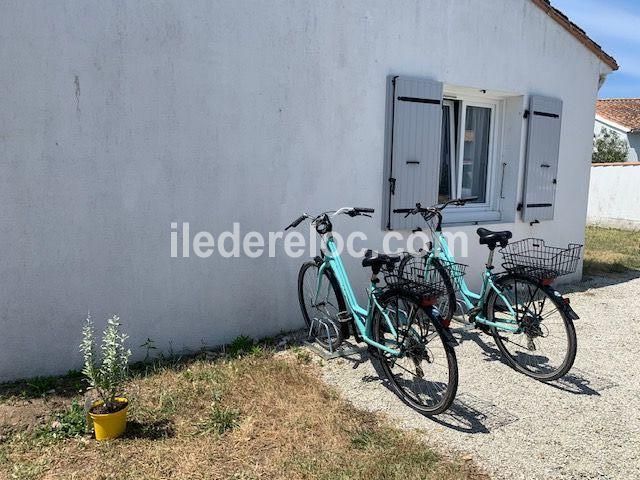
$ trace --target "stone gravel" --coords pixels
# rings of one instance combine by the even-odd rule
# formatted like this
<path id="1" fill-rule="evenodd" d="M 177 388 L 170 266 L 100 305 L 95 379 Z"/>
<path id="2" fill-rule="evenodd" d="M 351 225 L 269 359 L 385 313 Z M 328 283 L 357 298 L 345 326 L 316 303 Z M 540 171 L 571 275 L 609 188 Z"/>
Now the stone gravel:
<path id="1" fill-rule="evenodd" d="M 578 285 L 560 286 L 559 290 L 568 293 L 572 305 L 581 318 L 575 322 L 578 340 L 578 351 L 574 367 L 565 378 L 549 384 L 538 382 L 514 371 L 502 362 L 498 350 L 489 336 L 460 330 L 455 335 L 462 343 L 456 350 L 459 366 L 459 387 L 456 401 L 447 413 L 432 418 L 424 417 L 403 404 L 381 381 L 370 362 L 358 363 L 359 355 L 324 362 L 323 377 L 357 407 L 384 413 L 396 426 L 417 431 L 427 443 L 445 452 L 471 458 L 495 479 L 640 479 L 640 282 L 638 275 L 593 278 Z"/>

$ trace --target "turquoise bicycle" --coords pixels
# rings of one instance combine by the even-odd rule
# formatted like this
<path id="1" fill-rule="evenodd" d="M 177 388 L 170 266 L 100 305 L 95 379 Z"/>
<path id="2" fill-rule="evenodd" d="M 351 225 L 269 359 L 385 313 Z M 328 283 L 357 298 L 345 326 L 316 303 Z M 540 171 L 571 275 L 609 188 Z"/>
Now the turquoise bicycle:
<path id="1" fill-rule="evenodd" d="M 332 234 L 331 218 L 343 214 L 353 217 L 360 215 L 371 216 L 373 209 L 347 207 L 313 216 L 304 213 L 285 229 L 294 228 L 308 218 L 322 239 L 321 255 L 302 265 L 298 278 L 298 292 L 300 307 L 310 335 L 322 346 L 331 351 L 335 350 L 352 331 L 356 340 L 365 342 L 394 392 L 408 405 L 426 415 L 436 415 L 446 410 L 454 400 L 458 383 L 458 371 L 454 347 L 456 343 L 448 328 L 444 326 L 436 305 L 437 297 L 447 292 L 445 286 L 438 282 L 408 281 L 398 277 L 396 265 L 401 257 L 374 253 L 369 249 L 362 261 L 362 267 L 371 267 L 372 273 L 367 291 L 367 307 L 359 305 Z M 381 287 L 379 275 L 382 271 L 387 286 Z"/>
<path id="2" fill-rule="evenodd" d="M 571 244 L 566 248 L 548 247 L 543 240 L 530 238 L 510 243 L 512 233 L 508 231 L 493 231 L 478 227 L 479 243 L 489 248 L 489 254 L 482 277 L 480 293 L 471 291 L 462 277 L 442 231 L 442 210 L 452 204 L 461 206 L 475 198 L 453 200 L 427 208 L 417 204 L 415 208 L 393 210 L 408 215 L 421 214 L 430 229 L 432 240 L 420 256 L 405 256 L 399 266 L 400 275 L 409 277 L 429 272 L 443 276 L 448 292 L 440 298 L 439 309 L 446 325 L 455 316 L 463 322 L 493 336 L 496 344 L 510 366 L 518 371 L 541 381 L 553 381 L 565 375 L 571 368 L 576 357 L 577 341 L 573 321 L 579 318 L 570 305 L 569 300 L 552 287 L 552 282 L 559 276 L 575 272 L 583 245 Z M 494 274 L 494 252 L 497 246 L 501 247 L 504 272 Z"/>

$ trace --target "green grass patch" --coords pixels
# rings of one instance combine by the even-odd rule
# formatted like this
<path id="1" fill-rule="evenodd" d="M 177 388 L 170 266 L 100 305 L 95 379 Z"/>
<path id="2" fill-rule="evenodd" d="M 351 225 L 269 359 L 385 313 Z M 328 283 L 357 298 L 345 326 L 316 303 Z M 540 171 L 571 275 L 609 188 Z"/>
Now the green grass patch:
<path id="1" fill-rule="evenodd" d="M 586 231 L 584 266 L 584 275 L 599 275 L 611 273 L 622 273 L 628 270 L 640 270 L 640 232 L 589 226 Z"/>

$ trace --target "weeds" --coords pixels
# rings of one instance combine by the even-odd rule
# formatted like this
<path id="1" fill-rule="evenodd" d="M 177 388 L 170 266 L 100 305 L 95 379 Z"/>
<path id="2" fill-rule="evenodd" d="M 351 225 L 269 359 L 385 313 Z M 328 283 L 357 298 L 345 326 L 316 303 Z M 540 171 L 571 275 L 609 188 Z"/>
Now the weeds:
<path id="1" fill-rule="evenodd" d="M 37 438 L 59 440 L 83 435 L 87 431 L 86 417 L 86 413 L 83 406 L 75 399 L 70 406 L 65 411 L 55 414 L 52 420 L 45 426 L 40 428 L 36 435 Z"/>
<path id="2" fill-rule="evenodd" d="M 245 354 L 250 353 L 254 345 L 253 339 L 244 335 L 242 335 L 235 338 L 229 345 L 226 352 L 231 358 L 237 358 Z"/>
<path id="3" fill-rule="evenodd" d="M 208 418 L 198 426 L 201 434 L 212 434 L 222 435 L 229 430 L 231 430 L 239 426 L 239 421 L 240 413 L 238 410 L 220 405 L 216 402 L 211 405 Z"/>

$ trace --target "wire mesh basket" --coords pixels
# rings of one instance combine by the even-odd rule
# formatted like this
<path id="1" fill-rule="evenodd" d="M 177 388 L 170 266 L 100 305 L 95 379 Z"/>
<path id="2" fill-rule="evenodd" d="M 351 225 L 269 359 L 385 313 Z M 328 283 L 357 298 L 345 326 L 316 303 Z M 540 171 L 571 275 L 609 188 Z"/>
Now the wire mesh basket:
<path id="1" fill-rule="evenodd" d="M 449 262 L 445 265 L 446 272 L 436 267 L 425 259 L 419 261 L 405 263 L 402 269 L 398 268 L 384 273 L 385 282 L 389 286 L 400 287 L 422 297 L 439 297 L 448 293 L 448 284 L 447 279 L 449 279 L 453 287 L 457 284 L 456 279 L 462 278 L 466 269 L 466 265 Z"/>
<path id="2" fill-rule="evenodd" d="M 543 239 L 528 238 L 511 243 L 500 249 L 504 261 L 502 265 L 505 270 L 514 273 L 518 273 L 541 279 L 551 279 L 575 272 L 582 252 L 583 245 L 577 244 L 569 244 L 566 248 L 546 246 Z"/>
<path id="3" fill-rule="evenodd" d="M 450 261 L 440 259 L 439 261 L 446 270 L 449 276 L 451 283 L 453 287 L 456 292 L 460 290 L 461 280 L 466 273 L 467 265 Z"/>

